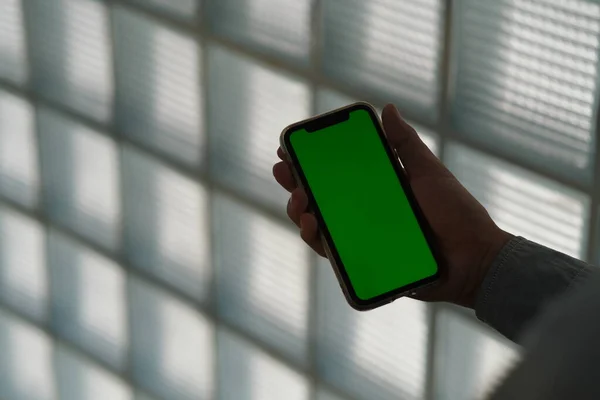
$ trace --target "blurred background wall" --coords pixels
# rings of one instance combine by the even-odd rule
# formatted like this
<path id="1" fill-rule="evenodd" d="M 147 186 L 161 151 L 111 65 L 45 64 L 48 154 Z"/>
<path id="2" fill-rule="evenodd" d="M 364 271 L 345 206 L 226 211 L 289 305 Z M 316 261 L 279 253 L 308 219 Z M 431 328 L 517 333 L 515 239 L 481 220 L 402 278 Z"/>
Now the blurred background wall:
<path id="1" fill-rule="evenodd" d="M 0 398 L 7 400 L 186 399 L 299 400 L 471 399 L 483 395 L 520 353 L 518 349 L 476 321 L 472 313 L 443 304 L 427 305 L 406 298 L 372 312 L 358 313 L 347 307 L 328 264 L 308 251 L 284 216 L 287 195 L 270 178 L 280 131 L 287 124 L 360 98 L 378 105 L 395 102 L 435 152 L 488 209 L 501 227 L 591 262 L 598 262 L 600 179 L 596 134 L 600 5 L 589 0 L 0 0 Z"/>

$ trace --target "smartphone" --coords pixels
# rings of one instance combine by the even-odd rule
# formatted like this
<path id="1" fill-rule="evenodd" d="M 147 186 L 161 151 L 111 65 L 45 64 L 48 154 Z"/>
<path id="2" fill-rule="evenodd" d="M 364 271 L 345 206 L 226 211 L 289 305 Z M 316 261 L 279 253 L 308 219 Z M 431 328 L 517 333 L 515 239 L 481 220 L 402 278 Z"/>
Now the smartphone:
<path id="1" fill-rule="evenodd" d="M 390 146 L 375 109 L 369 103 L 360 102 L 293 124 L 284 129 L 280 137 L 281 146 L 287 157 L 298 185 L 304 189 L 309 199 L 309 207 L 317 219 L 326 254 L 333 268 L 348 303 L 357 310 L 369 310 L 390 302 L 421 287 L 434 283 L 440 277 L 439 260 L 434 249 L 432 232 L 413 195 L 396 152 Z"/>

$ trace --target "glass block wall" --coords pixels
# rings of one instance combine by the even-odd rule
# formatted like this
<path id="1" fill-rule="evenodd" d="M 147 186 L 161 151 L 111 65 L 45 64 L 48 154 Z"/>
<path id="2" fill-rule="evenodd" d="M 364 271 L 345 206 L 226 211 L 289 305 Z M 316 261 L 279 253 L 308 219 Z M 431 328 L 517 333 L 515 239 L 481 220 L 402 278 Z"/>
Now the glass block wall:
<path id="1" fill-rule="evenodd" d="M 280 131 L 288 123 L 359 99 L 379 107 L 393 101 L 416 127 L 428 145 L 487 208 L 501 227 L 590 262 L 598 261 L 600 182 L 597 133 L 600 4 L 591 0 L 172 0 L 0 0 L 0 355 L 0 398 L 7 400 L 185 399 L 302 400 L 470 399 L 485 395 L 519 356 L 519 349 L 476 321 L 472 313 L 443 304 L 427 305 L 406 298 L 372 312 L 358 313 L 347 306 L 329 266 L 306 248 L 285 216 L 286 193 L 270 178 Z"/>

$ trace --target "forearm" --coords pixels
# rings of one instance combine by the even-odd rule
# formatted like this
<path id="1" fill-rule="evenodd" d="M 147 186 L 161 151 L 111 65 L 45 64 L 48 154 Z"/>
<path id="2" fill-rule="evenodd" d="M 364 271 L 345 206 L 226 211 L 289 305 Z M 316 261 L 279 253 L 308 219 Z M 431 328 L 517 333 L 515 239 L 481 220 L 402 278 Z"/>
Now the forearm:
<path id="1" fill-rule="evenodd" d="M 514 340 L 519 336 L 523 329 L 544 307 L 548 302 L 566 292 L 576 282 L 587 279 L 592 274 L 599 274 L 600 270 L 586 263 L 532 242 L 521 237 L 517 237 L 510 240 L 498 255 L 489 270 L 482 284 L 478 294 L 475 308 L 478 318 L 490 325 L 509 339 Z"/>

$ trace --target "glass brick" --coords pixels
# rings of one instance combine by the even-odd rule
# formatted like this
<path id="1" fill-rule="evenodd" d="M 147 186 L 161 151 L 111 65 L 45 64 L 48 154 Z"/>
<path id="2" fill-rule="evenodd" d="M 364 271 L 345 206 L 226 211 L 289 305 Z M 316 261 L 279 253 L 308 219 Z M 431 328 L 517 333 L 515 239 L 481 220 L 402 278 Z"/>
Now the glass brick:
<path id="1" fill-rule="evenodd" d="M 219 196 L 214 200 L 216 217 L 213 228 L 216 249 L 217 309 L 224 319 L 253 335 L 300 364 L 306 362 L 309 296 L 308 291 L 309 262 L 308 249 L 299 238 L 297 233 L 224 196 Z"/>
<path id="2" fill-rule="evenodd" d="M 592 1 L 572 1 L 550 0 L 539 2 L 500 0 L 467 0 L 459 3 L 455 11 L 455 25 L 459 26 L 455 40 L 458 51 L 453 53 L 456 70 L 451 113 L 454 126 L 458 132 L 489 148 L 518 158 L 531 165 L 582 183 L 591 183 L 595 143 L 598 77 L 598 49 L 600 45 L 600 4 Z"/>
<path id="3" fill-rule="evenodd" d="M 28 208 L 33 208 L 37 206 L 40 187 L 38 167 L 38 158 L 35 129 L 34 114 L 32 106 L 22 98 L 16 96 L 0 90 L 0 195 Z"/>
<path id="4" fill-rule="evenodd" d="M 60 400 L 133 400 L 132 390 L 129 385 L 116 376 L 107 371 L 63 345 L 59 345 L 55 352 L 55 359 L 54 363 L 56 370 L 56 377 L 60 393 Z"/>
<path id="5" fill-rule="evenodd" d="M 26 46 L 24 20 L 22 10 L 22 0 L 0 0 L 0 77 L 7 80 L 20 85 L 25 83 L 28 73 L 28 67 L 26 59 Z"/>
<path id="6" fill-rule="evenodd" d="M 341 390 L 362 399 L 420 399 L 424 397 L 427 356 L 427 309 L 425 304 L 408 298 L 402 298 L 383 307 L 363 313 L 357 312 L 348 305 L 340 288 L 331 266 L 323 259 L 318 267 L 318 299 L 320 306 L 317 312 L 317 368 L 324 379 Z"/>
<path id="7" fill-rule="evenodd" d="M 117 370 L 123 369 L 127 350 L 127 326 L 125 274 L 122 268 L 100 255 L 55 231 L 51 231 L 49 237 L 48 254 L 52 293 L 52 327 L 64 338 L 73 342 L 94 356 Z"/>
<path id="8" fill-rule="evenodd" d="M 309 388 L 307 379 L 295 371 L 287 367 L 266 354 L 246 341 L 224 330 L 220 330 L 218 342 L 219 393 L 221 400 L 236 400 L 240 399 L 251 400 L 309 400 Z"/>
<path id="9" fill-rule="evenodd" d="M 134 266 L 147 271 L 187 294 L 199 300 L 206 300 L 208 287 L 211 277 L 207 215 L 207 193 L 200 184 L 180 175 L 167 167 L 131 148 L 127 147 L 123 152 L 122 162 L 124 171 L 124 217 L 125 221 L 124 244 L 125 255 Z"/>
<path id="10" fill-rule="evenodd" d="M 307 0 L 213 0 L 207 2 L 210 29 L 219 35 L 224 36 L 254 49 L 292 60 L 296 63 L 308 64 L 309 60 L 310 40 L 310 22 L 312 1 Z"/>
<path id="11" fill-rule="evenodd" d="M 425 119 L 433 121 L 437 118 L 440 87 L 440 65 L 443 46 L 442 37 L 444 30 L 444 2 L 440 0 L 373 0 L 369 1 L 355 0 L 323 0 L 323 69 L 329 77 L 360 90 L 366 90 L 379 95 L 388 97 L 398 105 L 403 112 L 408 111 Z"/>
<path id="12" fill-rule="evenodd" d="M 287 199 L 287 193 L 275 181 L 272 176 L 272 166 L 279 160 L 275 154 L 279 145 L 279 134 L 287 125 L 307 117 L 310 109 L 310 96 L 308 87 L 305 83 L 262 66 L 219 47 L 211 47 L 209 54 L 209 102 L 211 146 L 211 173 L 219 182 L 247 195 L 279 209 L 283 212 Z"/>
<path id="13" fill-rule="evenodd" d="M 4 303 L 31 319 L 42 322 L 46 320 L 48 303 L 48 281 L 46 265 L 46 241 L 44 229 L 38 222 L 5 207 L 0 207 L 0 297 Z"/>
<path id="14" fill-rule="evenodd" d="M 108 122 L 111 118 L 114 89 L 107 6 L 103 1 L 91 0 L 27 0 L 26 10 L 30 21 L 28 25 L 28 38 L 31 47 L 32 83 L 33 89 L 46 98 L 60 103 L 76 111 L 101 122 Z"/>
<path id="15" fill-rule="evenodd" d="M 199 400 L 212 399 L 214 374 L 214 329 L 211 323 L 194 309 L 165 292 L 138 279 L 132 278 L 129 282 L 129 290 L 131 305 L 133 379 L 142 387 L 162 398 L 177 400 Z"/>
<path id="16" fill-rule="evenodd" d="M 517 346 L 474 319 L 467 319 L 447 309 L 438 313 L 437 353 L 436 358 L 435 394 L 437 399 L 446 400 L 484 398 L 502 378 L 510 366 L 515 364 L 519 357 Z"/>
<path id="17" fill-rule="evenodd" d="M 0 309 L 0 351 L 2 355 L 0 359 L 0 396 L 4 399 L 35 400 L 57 400 L 56 390 L 53 373 L 52 352 L 53 348 L 51 338 L 37 328 L 19 320 Z"/>
<path id="18" fill-rule="evenodd" d="M 575 257 L 583 257 L 586 250 L 590 201 L 586 195 L 568 188 L 530 172 L 462 146 L 449 144 L 446 154 L 447 165 L 461 182 L 486 208 L 491 216 L 501 228 Z"/>
<path id="19" fill-rule="evenodd" d="M 45 109 L 40 109 L 38 116 L 40 135 L 45 207 L 51 218 L 105 248 L 115 250 L 119 243 L 120 217 L 118 155 L 116 145 L 112 140 L 85 126 L 72 121 L 61 115 Z"/>
<path id="20" fill-rule="evenodd" d="M 194 39 L 159 24 L 152 20 L 119 7 L 114 10 L 114 21 L 116 62 L 118 89 L 116 124 L 118 129 L 137 142 L 178 161 L 195 166 L 199 165 L 204 148 L 203 115 L 203 102 L 201 97 L 200 66 L 200 52 L 198 44 Z"/>

